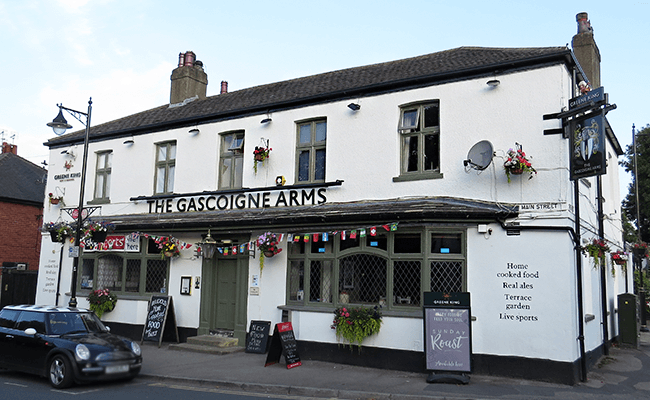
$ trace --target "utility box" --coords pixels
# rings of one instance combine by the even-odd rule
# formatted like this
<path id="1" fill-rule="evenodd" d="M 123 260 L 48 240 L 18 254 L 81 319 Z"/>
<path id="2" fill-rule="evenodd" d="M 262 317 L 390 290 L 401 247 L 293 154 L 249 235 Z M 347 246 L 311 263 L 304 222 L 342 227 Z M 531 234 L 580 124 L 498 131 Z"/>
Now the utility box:
<path id="1" fill-rule="evenodd" d="M 618 313 L 619 335 L 619 340 L 621 345 L 637 348 L 639 347 L 639 333 L 638 314 L 637 310 L 638 308 L 637 295 L 628 293 L 618 295 Z"/>

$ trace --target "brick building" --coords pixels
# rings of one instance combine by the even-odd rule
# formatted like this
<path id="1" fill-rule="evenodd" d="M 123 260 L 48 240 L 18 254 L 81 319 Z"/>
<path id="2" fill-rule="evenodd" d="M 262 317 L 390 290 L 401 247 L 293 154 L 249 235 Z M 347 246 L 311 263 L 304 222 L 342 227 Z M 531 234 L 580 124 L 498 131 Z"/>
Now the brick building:
<path id="1" fill-rule="evenodd" d="M 42 223 L 45 184 L 47 175 L 47 171 L 17 155 L 17 146 L 4 142 L 2 146 L 2 152 L 0 156 L 0 255 L 2 282 L 2 290 L 0 294 L 0 302 L 2 306 L 12 303 L 27 302 L 33 303 L 36 289 L 36 275 L 39 263 L 41 243 L 41 236 L 39 229 Z"/>

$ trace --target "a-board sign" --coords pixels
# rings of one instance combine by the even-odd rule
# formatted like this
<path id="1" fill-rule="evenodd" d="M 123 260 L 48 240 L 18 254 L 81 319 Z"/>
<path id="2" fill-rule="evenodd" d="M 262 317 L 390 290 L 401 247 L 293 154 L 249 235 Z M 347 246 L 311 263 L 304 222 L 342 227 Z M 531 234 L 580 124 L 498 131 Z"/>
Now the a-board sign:
<path id="1" fill-rule="evenodd" d="M 279 362 L 282 354 L 284 354 L 285 360 L 287 365 L 287 369 L 289 369 L 302 365 L 297 350 L 297 343 L 294 334 L 291 322 L 285 322 L 276 324 L 265 364 L 265 367 Z"/>
<path id="2" fill-rule="evenodd" d="M 426 365 L 427 370 L 441 371 L 471 372 L 471 313 L 469 305 L 469 293 L 449 293 L 427 292 L 424 297 L 424 330 Z"/>
<path id="3" fill-rule="evenodd" d="M 264 354 L 267 350 L 268 340 L 270 332 L 271 321 L 262 321 L 252 320 L 250 324 L 249 333 L 247 337 L 246 343 L 246 347 L 245 351 L 249 353 L 257 353 Z"/>
<path id="4" fill-rule="evenodd" d="M 151 341 L 158 342 L 159 348 L 162 342 L 164 333 L 171 331 L 178 343 L 179 339 L 176 323 L 172 296 L 154 295 L 149 302 L 147 317 L 145 323 L 143 330 L 142 338 L 141 342 L 146 341 Z"/>

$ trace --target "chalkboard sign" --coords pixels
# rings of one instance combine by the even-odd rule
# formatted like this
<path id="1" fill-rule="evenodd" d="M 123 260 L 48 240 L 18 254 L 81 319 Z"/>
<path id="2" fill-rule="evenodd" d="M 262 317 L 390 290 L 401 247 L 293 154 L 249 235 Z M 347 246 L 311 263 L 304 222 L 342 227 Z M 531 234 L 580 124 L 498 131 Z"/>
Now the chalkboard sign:
<path id="1" fill-rule="evenodd" d="M 250 325 L 249 332 L 246 343 L 246 347 L 245 351 L 249 353 L 257 353 L 264 354 L 267 350 L 268 340 L 270 332 L 271 321 L 257 321 L 253 320 Z"/>
<path id="2" fill-rule="evenodd" d="M 427 370 L 442 371 L 471 372 L 471 314 L 469 304 L 469 293 L 454 293 L 448 294 L 429 292 L 424 295 L 424 331 L 426 364 Z"/>
<path id="3" fill-rule="evenodd" d="M 154 295 L 149 302 L 148 312 L 143 331 L 141 343 L 144 341 L 151 341 L 158 342 L 159 348 L 162 342 L 164 333 L 171 331 L 178 343 L 179 340 L 175 317 L 172 296 L 166 296 Z"/>
<path id="4" fill-rule="evenodd" d="M 275 325 L 274 331 L 268 355 L 266 360 L 265 367 L 279 362 L 283 353 L 287 364 L 287 369 L 289 369 L 302 365 L 297 350 L 297 344 L 292 327 L 291 322 L 283 322 Z"/>

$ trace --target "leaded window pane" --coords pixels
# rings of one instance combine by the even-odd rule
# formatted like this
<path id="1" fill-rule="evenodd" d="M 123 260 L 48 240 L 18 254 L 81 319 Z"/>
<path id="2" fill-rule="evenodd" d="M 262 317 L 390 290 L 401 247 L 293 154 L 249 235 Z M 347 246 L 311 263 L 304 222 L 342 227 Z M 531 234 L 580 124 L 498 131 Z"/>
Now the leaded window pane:
<path id="1" fill-rule="evenodd" d="M 127 259 L 125 290 L 127 292 L 136 292 L 136 293 L 140 291 L 140 278 L 141 264 L 141 260 L 137 259 Z"/>
<path id="2" fill-rule="evenodd" d="M 81 272 L 81 276 L 80 289 L 91 289 L 93 288 L 95 261 L 94 259 L 83 259 L 82 263 Z"/>
<path id="3" fill-rule="evenodd" d="M 325 158 L 326 153 L 325 149 L 317 149 L 316 152 L 315 169 L 315 173 L 314 180 L 325 180 L 325 168 L 326 156 Z"/>
<path id="4" fill-rule="evenodd" d="M 458 292 L 462 292 L 463 265 L 463 261 L 430 261 L 431 273 L 430 290 L 436 292 L 441 292 L 445 293 Z"/>
<path id="5" fill-rule="evenodd" d="M 333 262 L 329 259 L 324 261 L 312 261 L 310 268 L 310 302 L 332 303 Z"/>
<path id="6" fill-rule="evenodd" d="M 299 162 L 298 177 L 298 181 L 309 181 L 309 174 L 310 152 L 308 151 L 300 151 L 299 156 L 298 164 Z"/>
<path id="7" fill-rule="evenodd" d="M 421 280 L 421 261 L 395 261 L 393 268 L 393 287 L 394 305 L 420 306 Z"/>
<path id="8" fill-rule="evenodd" d="M 122 291 L 122 281 L 123 259 L 122 257 L 115 255 L 108 255 L 99 258 L 97 261 L 97 283 L 96 288 L 108 289 L 112 291 Z"/>
<path id="9" fill-rule="evenodd" d="M 301 261 L 294 260 L 290 262 L 289 273 L 289 300 L 298 301 L 303 301 L 304 297 L 304 263 L 305 262 Z"/>
<path id="10" fill-rule="evenodd" d="M 368 254 L 355 254 L 340 259 L 339 264 L 339 293 L 343 294 L 347 294 L 350 303 L 366 303 L 377 304 L 379 300 L 386 298 L 386 279 L 387 275 L 386 258 Z"/>
<path id="11" fill-rule="evenodd" d="M 166 293 L 167 267 L 168 260 L 148 259 L 146 269 L 146 278 L 145 291 L 148 293 Z"/>

